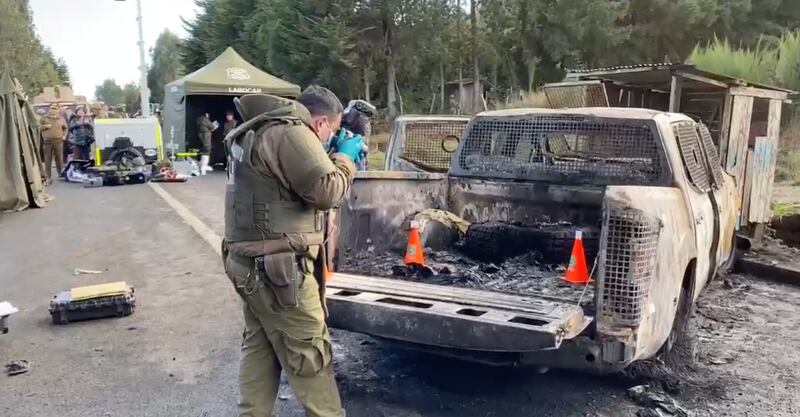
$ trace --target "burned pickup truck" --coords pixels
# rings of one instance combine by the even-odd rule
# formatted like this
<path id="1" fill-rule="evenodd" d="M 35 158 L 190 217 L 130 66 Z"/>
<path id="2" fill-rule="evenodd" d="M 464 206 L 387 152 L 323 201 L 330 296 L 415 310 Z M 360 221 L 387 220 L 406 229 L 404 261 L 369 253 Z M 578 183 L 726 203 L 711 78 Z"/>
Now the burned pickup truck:
<path id="1" fill-rule="evenodd" d="M 738 210 L 736 181 L 720 168 L 717 151 L 707 128 L 684 115 L 641 109 L 588 108 L 559 110 L 527 109 L 484 112 L 472 118 L 456 146 L 442 139 L 442 149 L 452 153 L 448 172 L 360 172 L 341 211 L 336 272 L 329 283 L 330 326 L 362 333 L 443 354 L 494 362 L 508 362 L 609 373 L 670 350 L 690 314 L 692 305 L 707 282 L 732 261 Z M 449 241 L 453 248 L 426 249 L 430 273 L 411 277 L 401 271 L 410 220 L 429 210 L 463 220 L 460 242 Z M 560 277 L 569 258 L 573 232 L 582 231 L 589 265 L 594 265 L 591 284 L 585 287 L 564 284 Z"/>

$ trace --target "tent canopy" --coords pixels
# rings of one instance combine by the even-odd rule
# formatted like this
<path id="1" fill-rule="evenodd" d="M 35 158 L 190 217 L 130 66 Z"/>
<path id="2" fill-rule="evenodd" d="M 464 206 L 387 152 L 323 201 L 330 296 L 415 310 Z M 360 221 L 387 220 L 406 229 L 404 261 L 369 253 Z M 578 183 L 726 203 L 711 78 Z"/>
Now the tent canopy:
<path id="1" fill-rule="evenodd" d="M 261 93 L 272 94 L 287 97 L 297 97 L 301 91 L 299 86 L 279 78 L 259 69 L 248 62 L 237 53 L 232 47 L 228 47 L 225 51 L 207 65 L 196 71 L 166 85 L 167 93 L 183 90 L 184 95 L 226 95 L 237 96 L 252 93 Z"/>
<path id="2" fill-rule="evenodd" d="M 40 136 L 35 115 L 19 83 L 6 71 L 1 71 L 0 76 L 0 212 L 8 210 L 16 211 L 31 207 L 44 207 L 45 203 L 44 187 L 41 179 Z"/>

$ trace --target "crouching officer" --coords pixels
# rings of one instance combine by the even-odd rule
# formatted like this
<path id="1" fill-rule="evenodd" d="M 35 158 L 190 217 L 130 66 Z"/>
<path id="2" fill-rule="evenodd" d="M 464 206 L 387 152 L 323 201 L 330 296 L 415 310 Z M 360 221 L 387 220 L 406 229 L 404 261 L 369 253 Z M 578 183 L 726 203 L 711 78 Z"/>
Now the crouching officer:
<path id="1" fill-rule="evenodd" d="M 338 99 L 330 90 L 312 85 L 295 101 L 262 94 L 245 95 L 235 102 L 244 122 L 225 138 L 228 157 L 223 254 L 226 273 L 244 302 L 245 326 L 239 375 L 240 394 L 239 417 L 263 417 L 272 416 L 282 370 L 309 417 L 334 417 L 345 416 L 333 373 L 330 335 L 325 322 L 324 283 L 314 261 L 323 254 L 323 212 L 339 204 L 351 186 L 363 139 L 359 136 L 339 144 L 336 152 L 329 156 L 322 147 L 340 127 L 343 109 Z"/>

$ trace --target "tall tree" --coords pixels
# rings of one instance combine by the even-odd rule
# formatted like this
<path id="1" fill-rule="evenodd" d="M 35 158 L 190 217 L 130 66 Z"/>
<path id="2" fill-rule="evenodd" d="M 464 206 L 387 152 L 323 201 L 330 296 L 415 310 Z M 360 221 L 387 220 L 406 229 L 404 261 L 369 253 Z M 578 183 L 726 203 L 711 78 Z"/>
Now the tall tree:
<path id="1" fill-rule="evenodd" d="M 168 30 L 164 30 L 157 39 L 154 47 L 151 51 L 151 65 L 147 73 L 148 85 L 151 91 L 151 100 L 156 103 L 163 103 L 165 85 L 179 78 L 185 74 L 183 63 L 180 58 L 181 46 L 181 41 L 177 36 Z"/>
<path id="2" fill-rule="evenodd" d="M 319 83 L 331 87 L 342 99 L 366 97 L 393 116 L 403 112 L 429 112 L 438 94 L 440 110 L 446 111 L 447 80 L 463 80 L 466 69 L 490 89 L 487 99 L 495 101 L 548 82 L 561 80 L 566 69 L 668 60 L 681 63 L 699 41 L 706 42 L 716 34 L 738 44 L 752 47 L 761 40 L 764 44 L 776 43 L 784 30 L 800 24 L 800 0 L 470 0 L 469 4 L 459 0 L 197 0 L 200 11 L 194 21 L 186 23 L 189 35 L 184 44 L 184 63 L 189 72 L 207 63 L 226 47 L 231 45 L 256 66 L 301 85 Z"/>
<path id="3" fill-rule="evenodd" d="M 67 68 L 62 61 L 58 61 L 48 49 L 44 47 L 34 30 L 28 0 L 2 0 L 0 4 L 0 69 L 6 69 L 19 79 L 28 94 L 37 94 L 46 86 L 69 84 L 69 76 Z"/>
<path id="4" fill-rule="evenodd" d="M 472 96 L 473 109 L 479 108 L 482 103 L 481 84 L 478 51 L 478 21 L 476 0 L 470 0 L 471 37 L 471 41 L 473 62 L 473 98 Z"/>
<path id="5" fill-rule="evenodd" d="M 95 93 L 96 99 L 102 101 L 107 104 L 115 106 L 126 104 L 126 97 L 122 88 L 112 79 L 105 79 L 101 85 L 96 86 Z"/>
<path id="6" fill-rule="evenodd" d="M 136 113 L 140 110 L 141 106 L 139 95 L 140 93 L 138 85 L 132 82 L 126 84 L 121 90 L 122 104 L 124 104 L 127 111 L 129 113 L 132 115 Z"/>

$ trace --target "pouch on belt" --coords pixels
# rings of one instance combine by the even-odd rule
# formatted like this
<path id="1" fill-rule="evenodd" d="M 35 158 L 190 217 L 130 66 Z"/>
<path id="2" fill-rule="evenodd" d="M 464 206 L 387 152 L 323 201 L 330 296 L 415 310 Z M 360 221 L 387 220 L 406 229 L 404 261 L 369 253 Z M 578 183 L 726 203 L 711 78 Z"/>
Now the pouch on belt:
<path id="1" fill-rule="evenodd" d="M 286 309 L 291 309 L 296 308 L 299 304 L 299 295 L 300 277 L 298 261 L 298 254 L 291 252 L 263 256 L 255 258 L 256 266 L 259 274 L 259 278 L 272 289 L 279 304 Z"/>

